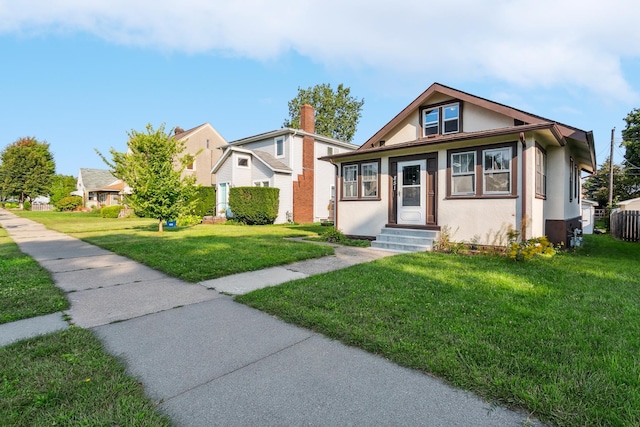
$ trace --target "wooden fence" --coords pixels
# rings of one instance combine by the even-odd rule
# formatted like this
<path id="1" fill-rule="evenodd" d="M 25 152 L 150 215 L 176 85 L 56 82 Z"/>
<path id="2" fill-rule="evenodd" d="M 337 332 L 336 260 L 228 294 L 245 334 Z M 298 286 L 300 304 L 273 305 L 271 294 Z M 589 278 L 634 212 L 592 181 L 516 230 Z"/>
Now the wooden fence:
<path id="1" fill-rule="evenodd" d="M 610 219 L 610 232 L 613 237 L 626 241 L 631 241 L 636 242 L 640 241 L 640 211 L 617 211 L 612 213 Z"/>

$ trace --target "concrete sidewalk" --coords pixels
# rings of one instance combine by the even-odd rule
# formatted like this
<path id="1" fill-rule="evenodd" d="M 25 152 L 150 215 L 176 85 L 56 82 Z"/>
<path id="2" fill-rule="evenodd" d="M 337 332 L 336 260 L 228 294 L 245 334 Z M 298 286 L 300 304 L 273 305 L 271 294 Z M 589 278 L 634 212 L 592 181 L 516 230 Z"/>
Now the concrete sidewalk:
<path id="1" fill-rule="evenodd" d="M 350 425 L 507 426 L 540 425 L 523 414 L 496 407 L 469 393 L 457 390 L 430 376 L 397 366 L 389 361 L 278 320 L 271 316 L 237 303 L 222 293 L 244 293 L 253 289 L 340 268 L 391 254 L 370 249 L 338 247 L 334 256 L 193 284 L 177 280 L 130 260 L 0 210 L 0 223 L 24 252 L 32 256 L 51 272 L 57 286 L 67 291 L 71 306 L 67 313 L 74 324 L 92 329 L 108 351 L 124 360 L 129 373 L 143 382 L 147 393 L 178 426 L 229 426 Z M 0 326 L 0 343 L 10 327 L 15 341 L 17 323 Z M 37 317 L 30 326 L 31 335 L 43 319 Z M 60 314 L 51 316 L 51 322 L 59 327 Z M 41 333 L 52 332 L 43 325 Z"/>

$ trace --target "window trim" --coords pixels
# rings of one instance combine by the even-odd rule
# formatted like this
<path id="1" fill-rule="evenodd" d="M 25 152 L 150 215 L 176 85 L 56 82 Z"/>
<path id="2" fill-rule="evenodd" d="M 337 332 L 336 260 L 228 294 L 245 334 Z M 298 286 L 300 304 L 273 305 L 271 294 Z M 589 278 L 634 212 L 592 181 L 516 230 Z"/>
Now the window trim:
<path id="1" fill-rule="evenodd" d="M 476 199 L 480 198 L 487 199 L 492 199 L 514 198 L 518 197 L 517 192 L 518 157 L 517 142 L 512 141 L 508 142 L 452 149 L 447 150 L 447 170 L 446 199 Z M 484 175 L 484 152 L 503 148 L 510 148 L 511 152 L 510 167 L 510 192 L 485 192 Z M 476 154 L 475 171 L 475 176 L 476 186 L 474 194 L 458 194 L 452 193 L 453 186 L 452 181 L 453 176 L 452 171 L 452 154 L 466 153 L 474 150 Z"/>
<path id="2" fill-rule="evenodd" d="M 366 163 L 361 163 L 359 167 L 360 167 L 360 173 L 359 175 L 360 179 L 359 186 L 360 194 L 360 198 L 367 199 L 379 199 L 379 166 L 378 162 L 368 162 Z M 365 182 L 375 182 L 376 184 L 375 195 L 366 195 L 364 190 Z M 364 170 L 365 166 L 375 166 L 375 172 L 374 179 L 369 179 L 365 180 L 365 175 Z"/>
<path id="3" fill-rule="evenodd" d="M 354 162 L 345 163 L 341 164 L 340 172 L 340 200 L 349 201 L 381 201 L 381 159 L 371 159 Z M 362 170 L 364 165 L 370 165 L 375 163 L 376 173 L 375 181 L 377 187 L 376 196 L 363 196 L 363 189 L 364 183 Z M 355 195 L 347 197 L 345 195 L 345 182 L 355 182 Z M 345 168 L 354 168 L 355 166 L 356 177 L 355 181 L 345 181 Z"/>
<path id="4" fill-rule="evenodd" d="M 547 154 L 545 150 L 536 142 L 535 149 L 535 194 L 536 198 L 546 199 L 547 195 Z M 542 159 L 542 161 L 539 165 L 538 158 Z M 543 170 L 539 171 L 539 166 Z"/>
<path id="5" fill-rule="evenodd" d="M 513 185 L 512 180 L 512 166 L 513 156 L 512 147 L 498 147 L 496 148 L 490 148 L 482 150 L 482 166 L 481 164 L 482 172 L 483 184 L 482 188 L 483 194 L 490 195 L 507 194 L 511 194 Z M 486 170 L 485 158 L 487 152 L 495 152 L 502 151 L 507 149 L 509 152 L 509 156 L 508 169 L 496 169 Z M 509 174 L 508 178 L 509 189 L 505 191 L 487 191 L 487 175 L 494 173 L 505 173 L 505 171 Z M 497 170 L 499 172 L 494 172 Z"/>
<path id="6" fill-rule="evenodd" d="M 449 153 L 450 158 L 449 160 L 452 167 L 451 170 L 451 195 L 456 196 L 464 196 L 475 195 L 477 191 L 477 174 L 476 170 L 477 162 L 477 150 L 470 150 L 468 151 L 453 152 Z M 453 156 L 458 155 L 462 155 L 465 154 L 473 154 L 474 158 L 474 163 L 473 161 L 474 169 L 470 172 L 463 172 L 455 173 L 453 168 L 454 164 L 453 160 Z M 453 178 L 459 176 L 473 176 L 474 180 L 473 185 L 473 192 L 467 192 L 453 193 Z"/>
<path id="7" fill-rule="evenodd" d="M 282 136 L 274 138 L 274 146 L 275 144 L 274 150 L 275 158 L 281 158 L 285 157 L 285 140 L 284 136 Z M 279 144 L 280 142 L 280 147 L 282 151 L 280 154 L 278 152 Z"/>
<path id="8" fill-rule="evenodd" d="M 236 159 L 236 166 L 239 168 L 246 169 L 250 168 L 250 156 L 240 155 L 238 155 Z M 241 165 L 240 162 L 242 160 L 246 160 L 247 165 Z"/>
<path id="9" fill-rule="evenodd" d="M 460 133 L 462 128 L 462 113 L 463 103 L 458 100 L 450 100 L 441 103 L 424 106 L 420 108 L 420 115 L 419 117 L 421 133 L 420 138 L 432 138 L 437 136 Z M 457 119 L 445 119 L 445 115 L 444 112 L 446 107 L 457 106 Z M 457 121 L 457 127 L 455 131 L 445 132 L 445 122 L 455 121 Z M 433 111 L 437 111 L 437 121 L 426 122 L 426 115 Z M 430 128 L 436 128 L 436 132 L 428 134 L 427 135 L 426 130 L 428 123 Z"/>

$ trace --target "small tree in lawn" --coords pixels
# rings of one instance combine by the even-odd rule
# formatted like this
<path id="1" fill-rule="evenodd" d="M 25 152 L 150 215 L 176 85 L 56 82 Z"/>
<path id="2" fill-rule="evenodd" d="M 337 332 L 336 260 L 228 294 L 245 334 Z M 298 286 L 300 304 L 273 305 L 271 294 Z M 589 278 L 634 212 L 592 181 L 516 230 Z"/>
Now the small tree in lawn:
<path id="1" fill-rule="evenodd" d="M 190 205 L 187 201 L 193 199 L 195 177 L 182 177 L 182 173 L 187 164 L 192 161 L 192 155 L 181 155 L 185 148 L 185 142 L 176 140 L 173 136 L 166 134 L 162 125 L 156 130 L 149 124 L 146 128 L 146 132 L 140 132 L 133 130 L 129 133 L 128 150 L 125 154 L 111 149 L 112 161 L 108 161 L 102 154 L 98 153 L 110 168 L 113 175 L 122 180 L 132 189 L 132 193 L 127 198 L 127 202 L 138 214 L 158 220 L 158 231 L 163 232 L 163 221 L 175 219 L 190 210 Z"/>
<path id="2" fill-rule="evenodd" d="M 3 196 L 17 196 L 22 204 L 27 198 L 32 199 L 38 196 L 49 194 L 52 178 L 55 173 L 55 163 L 47 142 L 40 142 L 34 137 L 24 137 L 7 146 L 0 154 L 0 185 Z"/>

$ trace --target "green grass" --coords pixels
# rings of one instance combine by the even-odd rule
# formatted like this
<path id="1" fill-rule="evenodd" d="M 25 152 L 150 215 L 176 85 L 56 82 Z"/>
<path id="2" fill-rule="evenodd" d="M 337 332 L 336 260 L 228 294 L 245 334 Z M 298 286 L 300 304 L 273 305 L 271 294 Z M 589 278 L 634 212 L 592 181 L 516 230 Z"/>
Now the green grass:
<path id="1" fill-rule="evenodd" d="M 563 253 L 553 258 L 522 263 L 499 257 L 451 255 L 434 253 L 400 255 L 238 296 L 237 300 L 294 323 L 393 360 L 400 364 L 440 376 L 456 386 L 473 391 L 494 402 L 525 410 L 544 421 L 563 426 L 640 425 L 640 256 L 640 245 L 616 241 L 608 236 L 585 236 L 585 246 L 575 253 Z"/>
<path id="2" fill-rule="evenodd" d="M 19 342 L 12 345 L 0 348 L 0 422 L 1 426 L 105 426 L 170 426 L 169 421 L 155 410 L 155 405 L 145 398 L 141 384 L 126 375 L 116 359 L 103 352 L 100 342 L 87 330 L 74 327 L 66 331 Z"/>
<path id="3" fill-rule="evenodd" d="M 286 237 L 301 237 L 314 236 L 326 228 L 319 225 L 306 226 L 288 225 L 265 226 L 213 225 L 203 224 L 190 227 L 179 227 L 175 229 L 167 229 L 161 234 L 157 232 L 157 221 L 137 218 L 119 219 L 106 219 L 79 213 L 49 212 L 20 212 L 19 215 L 42 223 L 51 229 L 65 233 L 140 262 L 174 277 L 191 282 L 197 282 L 242 272 L 255 270 L 333 254 L 333 247 L 285 240 Z"/>
<path id="4" fill-rule="evenodd" d="M 63 292 L 54 286 L 50 274 L 34 260 L 20 251 L 18 247 L 8 236 L 5 230 L 0 227 L 0 324 L 41 315 L 48 314 L 68 309 L 68 303 Z"/>

